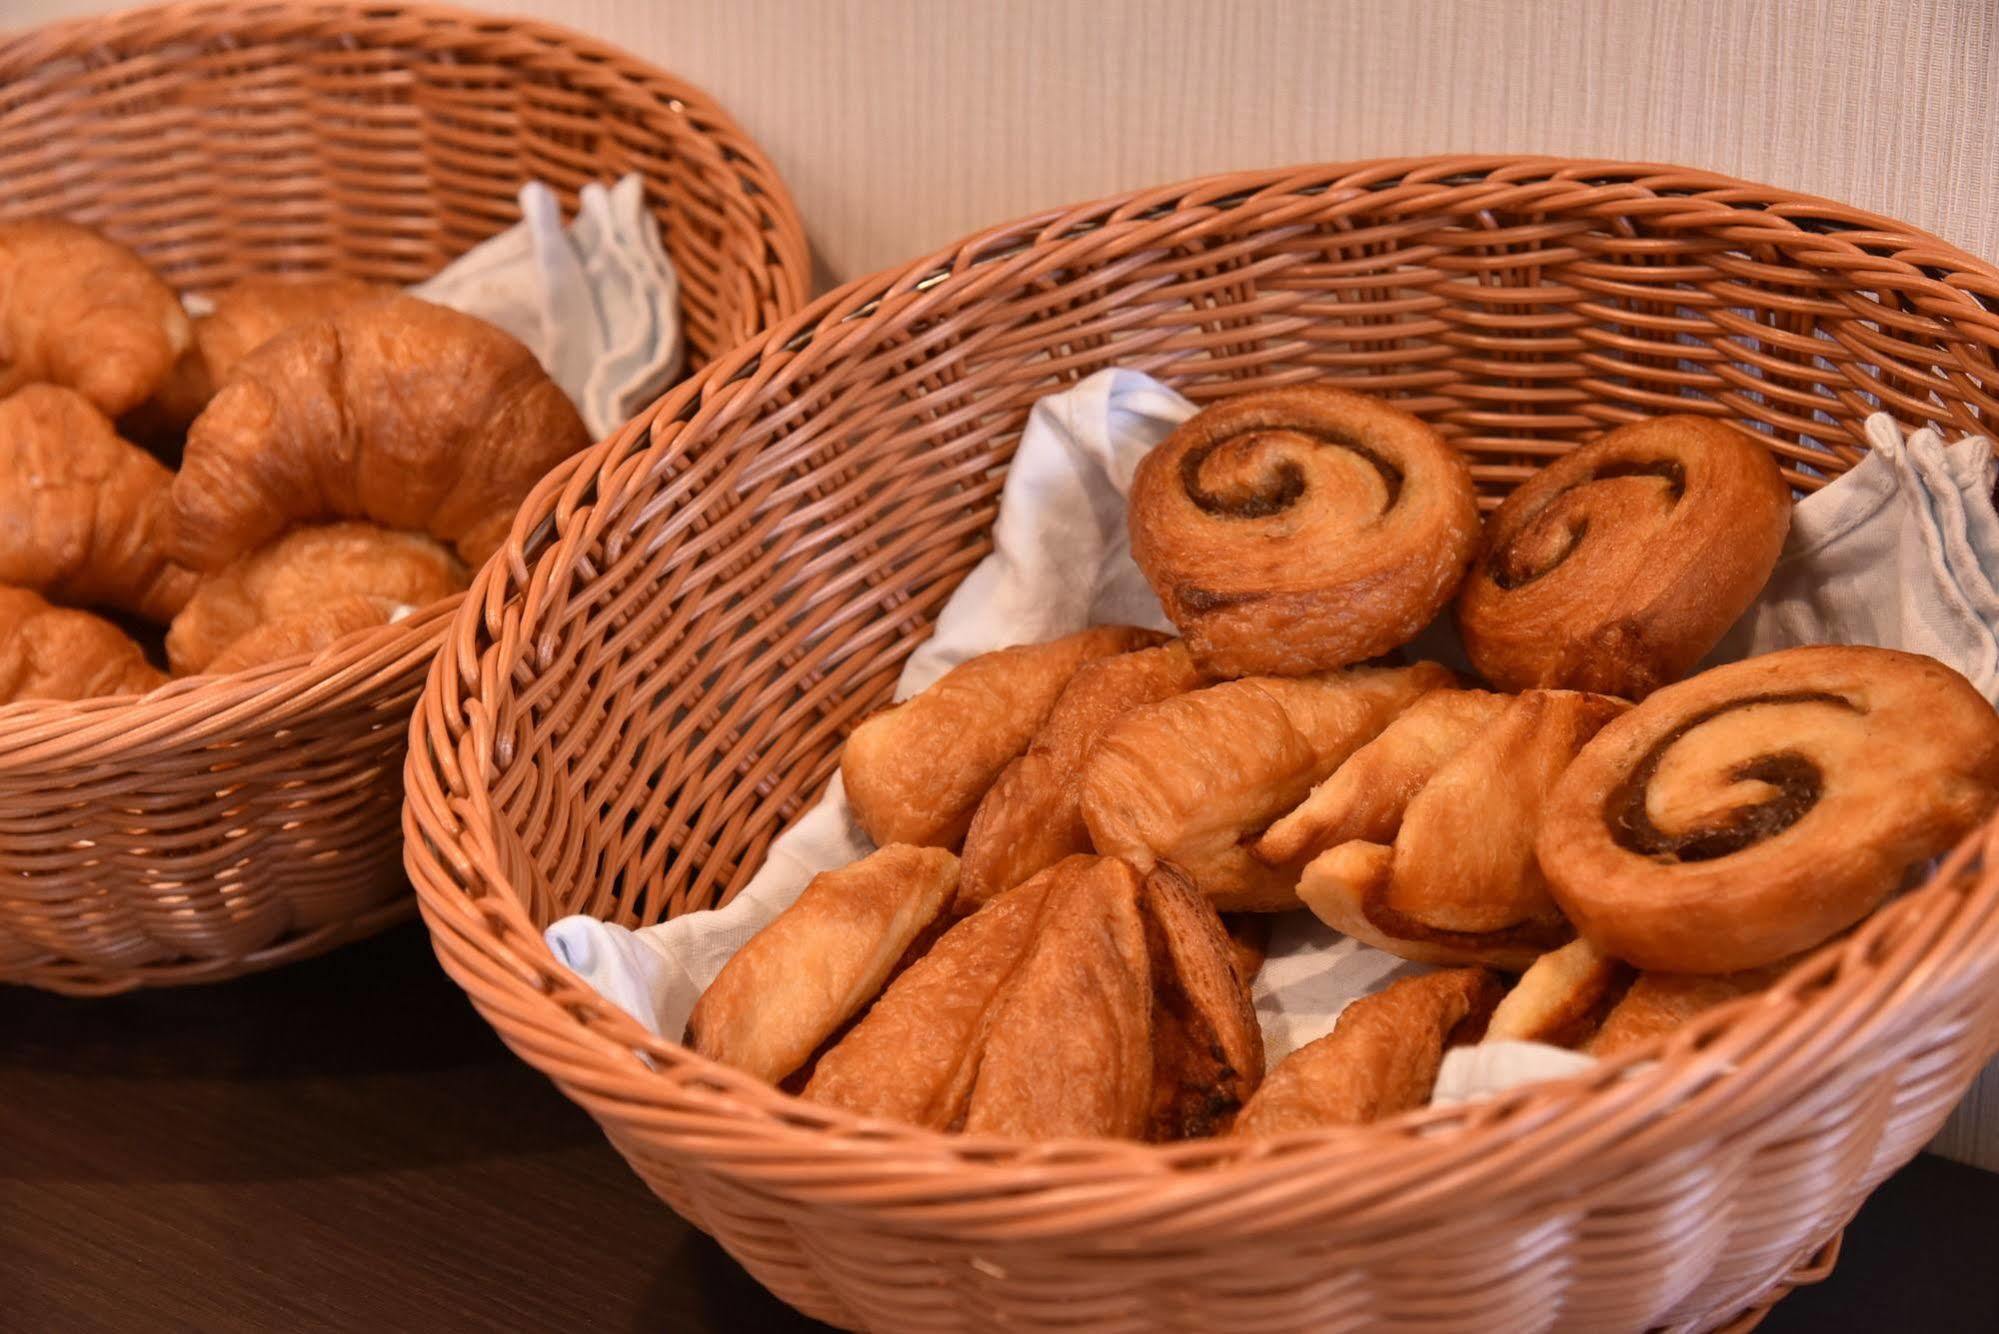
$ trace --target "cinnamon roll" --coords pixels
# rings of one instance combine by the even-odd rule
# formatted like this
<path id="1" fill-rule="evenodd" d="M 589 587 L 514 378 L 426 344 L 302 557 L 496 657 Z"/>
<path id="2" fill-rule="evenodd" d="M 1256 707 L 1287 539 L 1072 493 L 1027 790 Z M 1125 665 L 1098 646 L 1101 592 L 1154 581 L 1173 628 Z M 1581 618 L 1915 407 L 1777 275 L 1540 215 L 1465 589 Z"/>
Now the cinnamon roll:
<path id="1" fill-rule="evenodd" d="M 1428 425 L 1394 406 L 1366 395 L 1330 388 L 1290 388 L 1246 395 L 1203 409 L 1146 456 L 1133 479 L 1127 512 L 1133 556 L 1202 668 L 1214 676 L 1295 675 L 1341 667 L 1375 657 L 1410 640 L 1449 601 L 1474 555 L 1479 529 L 1474 491 L 1464 459 Z"/>
<path id="2" fill-rule="evenodd" d="M 1768 580 L 1789 528 L 1791 499 L 1772 454 L 1744 432 L 1706 417 L 1668 416 L 1626 425 L 1550 464 L 1512 494 L 1487 521 L 1484 554 L 1459 593 L 1456 615 L 1465 649 L 1479 673 L 1505 690 L 1558 687 L 1638 698 L 1690 671 L 1751 603 Z"/>
<path id="3" fill-rule="evenodd" d="M 1962 676 L 1928 657 L 1875 648 L 1817 646 L 1786 650 L 1717 668 L 1656 693 L 1599 733 L 1556 784 L 1536 839 L 1536 853 L 1556 899 L 1582 934 L 1602 951 L 1646 970 L 1721 974 L 1755 968 L 1810 948 L 1869 913 L 1912 872 L 1972 829 L 1999 801 L 1999 715 Z"/>

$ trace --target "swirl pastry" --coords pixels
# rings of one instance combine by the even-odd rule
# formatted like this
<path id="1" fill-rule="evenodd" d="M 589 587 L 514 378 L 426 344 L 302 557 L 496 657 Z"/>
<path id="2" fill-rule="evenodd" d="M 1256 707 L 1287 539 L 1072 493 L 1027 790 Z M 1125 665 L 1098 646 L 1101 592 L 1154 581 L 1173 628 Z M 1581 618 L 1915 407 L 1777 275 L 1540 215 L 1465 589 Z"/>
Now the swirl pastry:
<path id="1" fill-rule="evenodd" d="M 54 219 L 0 223 L 0 398 L 36 381 L 72 388 L 108 416 L 115 417 L 147 399 L 191 341 L 190 324 L 176 294 L 132 251 L 82 226 Z"/>
<path id="2" fill-rule="evenodd" d="M 1455 611 L 1464 646 L 1478 672 L 1504 689 L 1567 688 L 1638 698 L 1690 671 L 1746 609 L 1769 578 L 1789 528 L 1790 494 L 1772 455 L 1745 432 L 1707 418 L 1671 416 L 1630 424 L 1552 463 L 1513 493 L 1487 521 L 1485 554 L 1462 588 Z"/>
<path id="3" fill-rule="evenodd" d="M 979 803 L 964 840 L 959 910 L 964 911 L 1021 882 L 1064 857 L 1093 850 L 1080 807 L 1080 774 L 1087 751 L 1107 728 L 1130 709 L 1192 690 L 1203 681 L 1183 643 L 1176 642 L 1088 661 L 1068 680 L 1027 750 L 1006 765 Z"/>
<path id="4" fill-rule="evenodd" d="M 1043 644 L 1012 647 L 983 654 L 958 665 L 918 695 L 868 717 L 850 735 L 840 759 L 844 788 L 856 819 L 878 846 L 895 842 L 954 848 L 963 840 L 977 806 L 1004 767 L 1027 748 L 1070 679 L 1088 661 L 1159 643 L 1165 637 L 1130 626 L 1095 627 Z"/>
<path id="5" fill-rule="evenodd" d="M 30 588 L 63 603 L 111 608 L 164 623 L 183 607 L 195 586 L 196 574 L 171 563 L 165 545 L 171 473 L 145 451 L 118 437 L 110 421 L 77 392 L 51 385 L 36 383 L 0 402 L 0 582 Z"/>
<path id="6" fill-rule="evenodd" d="M 1365 1124 L 1425 1105 L 1431 1094 L 1445 1049 L 1478 1041 L 1502 989 L 1495 975 L 1482 969 L 1468 967 L 1401 979 L 1378 993 L 1353 1002 L 1340 1014 L 1333 1032 L 1298 1049 L 1278 1063 L 1235 1121 L 1232 1133 L 1237 1136 L 1271 1136 L 1331 1126 Z"/>
<path id="7" fill-rule="evenodd" d="M 1622 701 L 1576 692 L 1535 690 L 1512 699 L 1498 719 L 1441 767 L 1408 802 L 1392 846 L 1357 840 L 1333 847 L 1305 866 L 1297 895 L 1323 922 L 1362 942 L 1415 961 L 1444 965 L 1483 964 L 1516 973 L 1572 935 L 1535 862 L 1535 837 L 1543 807 L 1558 777 L 1594 733 L 1625 707 Z"/>
<path id="8" fill-rule="evenodd" d="M 1296 388 L 1246 395 L 1205 408 L 1142 460 L 1130 490 L 1128 520 L 1133 555 L 1201 667 L 1213 676 L 1295 675 L 1345 666 L 1375 657 L 1410 640 L 1450 600 L 1474 554 L 1480 526 L 1469 471 L 1458 453 L 1419 419 L 1376 398 L 1330 388 Z"/>
<path id="9" fill-rule="evenodd" d="M 164 683 L 168 677 L 148 663 L 140 646 L 111 623 L 83 611 L 54 607 L 28 589 L 0 586 L 0 705 L 24 699 L 76 700 L 103 696 L 145 693 Z"/>
<path id="10" fill-rule="evenodd" d="M 1248 846 L 1274 818 L 1296 806 L 1316 784 L 1422 694 L 1453 682 L 1450 671 L 1431 662 L 1404 668 L 1360 668 L 1308 677 L 1248 678 L 1230 681 L 1127 711 L 1101 737 L 1089 753 L 1081 780 L 1081 812 L 1098 852 L 1131 860 L 1143 873 L 1168 860 L 1188 873 L 1209 900 L 1222 909 L 1278 911 L 1296 906 L 1297 871 L 1268 866 L 1252 857 Z"/>
<path id="11" fill-rule="evenodd" d="M 1923 862 L 1951 846 L 1990 812 L 1999 796 L 1999 716 L 1965 679 L 1931 658 L 1875 648 L 1822 646 L 1792 649 L 1730 664 L 1661 690 L 1601 732 L 1557 783 L 1535 849 L 1557 899 L 1581 933 L 1599 949 L 1645 970 L 1724 974 L 1759 967 L 1813 947 L 1867 914 Z"/>
<path id="12" fill-rule="evenodd" d="M 549 469 L 590 442 L 574 407 L 521 343 L 482 320 L 402 295 L 292 329 L 247 355 L 191 427 L 174 490 L 173 550 L 180 562 L 204 571 L 218 570 L 298 523 L 339 518 L 366 519 L 388 528 L 427 532 L 475 566 L 497 548 L 527 492 Z"/>

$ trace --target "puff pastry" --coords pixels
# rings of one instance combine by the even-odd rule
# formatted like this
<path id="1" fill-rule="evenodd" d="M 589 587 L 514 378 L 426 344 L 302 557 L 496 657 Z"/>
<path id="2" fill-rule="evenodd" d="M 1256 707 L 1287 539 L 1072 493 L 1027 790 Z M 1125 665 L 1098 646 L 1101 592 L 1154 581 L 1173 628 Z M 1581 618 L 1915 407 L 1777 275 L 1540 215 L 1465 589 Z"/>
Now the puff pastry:
<path id="1" fill-rule="evenodd" d="M 1789 529 L 1790 493 L 1769 450 L 1742 431 L 1720 422 L 1694 416 L 1667 416 L 1630 424 L 1548 465 L 1511 495 L 1488 520 L 1485 557 L 1466 581 L 1455 610 L 1466 651 L 1479 673 L 1503 688 L 1563 687 L 1637 698 L 1691 671 L 1755 598 L 1770 575 Z"/>
<path id="2" fill-rule="evenodd" d="M 1639 972 L 1599 951 L 1586 940 L 1580 939 L 1537 960 L 1495 1010 L 1486 1038 L 1536 1041 L 1578 1049 L 1596 1056 L 1610 1056 L 1667 1034 L 1707 1009 L 1769 987 L 1781 976 L 1787 963 L 1716 976 Z"/>
<path id="3" fill-rule="evenodd" d="M 1582 1049 L 1589 1054 L 1607 1058 L 1671 1032 L 1707 1010 L 1768 988 L 1781 976 L 1782 968 L 1772 967 L 1716 976 L 1681 975 L 1649 972 L 1639 974 Z"/>
<path id="4" fill-rule="evenodd" d="M 425 531 L 477 566 L 499 545 L 525 495 L 551 467 L 590 442 L 574 407 L 521 343 L 482 320 L 402 295 L 290 329 L 247 355 L 191 427 L 174 489 L 173 551 L 180 561 L 202 571 L 219 570 L 296 524 L 338 518 L 365 519 L 392 529 Z"/>
<path id="5" fill-rule="evenodd" d="M 58 386 L 35 383 L 0 402 L 0 582 L 35 589 L 61 603 L 114 608 L 164 623 L 185 605 L 197 576 L 168 559 L 165 540 L 171 474 L 145 451 L 118 437 L 110 421 L 79 393 Z"/>
<path id="6" fill-rule="evenodd" d="M 1378 398 L 1331 388 L 1291 388 L 1241 395 L 1198 412 L 1142 460 L 1131 487 L 1128 514 L 1132 554 L 1203 669 L 1215 676 L 1296 675 L 1363 662 L 1407 642 L 1451 599 L 1475 554 L 1480 528 L 1471 476 L 1462 457 L 1424 422 Z"/>
<path id="7" fill-rule="evenodd" d="M 1914 869 L 1973 829 L 1999 802 L 1999 715 L 1965 679 L 1932 658 L 1875 648 L 1818 646 L 1786 650 L 1723 666 L 1660 690 L 1597 735 L 1555 786 L 1535 847 L 1556 898 L 1581 933 L 1600 949 L 1645 970 L 1723 974 L 1755 968 L 1809 949 L 1872 911 Z"/>
<path id="8" fill-rule="evenodd" d="M 108 416 L 115 417 L 147 399 L 191 341 L 190 324 L 177 296 L 135 253 L 87 228 L 55 219 L 0 223 L 0 398 L 36 381 L 72 388 Z"/>
<path id="9" fill-rule="evenodd" d="M 168 677 L 148 663 L 140 646 L 111 623 L 82 611 L 54 607 L 29 589 L 0 586 L 0 704 L 29 699 L 76 700 L 102 696 L 146 693 L 166 681 Z"/>
<path id="10" fill-rule="evenodd" d="M 841 769 L 846 795 L 859 824 L 878 845 L 894 842 L 953 848 L 962 842 L 977 806 L 1002 769 L 1026 749 L 1071 677 L 1088 661 L 1158 643 L 1165 637 L 1130 626 L 1095 627 L 1042 644 L 1013 647 L 982 654 L 958 665 L 918 695 L 870 716 L 855 729 L 842 752 Z"/>
<path id="11" fill-rule="evenodd" d="M 211 674 L 226 674 L 304 654 L 313 654 L 352 633 L 389 624 L 404 607 L 391 600 L 363 595 L 345 596 L 265 621 L 237 638 L 200 669 Z"/>
<path id="12" fill-rule="evenodd" d="M 1167 1141 L 1219 1134 L 1262 1082 L 1265 1052 L 1247 977 L 1239 968 L 1231 940 L 1219 916 L 1187 876 L 1169 864 L 1161 864 L 1146 878 L 1140 897 L 1155 990 L 1152 1021 L 1154 1067 L 1147 1139 Z"/>
<path id="13" fill-rule="evenodd" d="M 1453 682 L 1448 670 L 1430 662 L 1404 668 L 1360 668 L 1303 678 L 1248 678 L 1215 685 L 1128 711 L 1105 732 L 1088 754 L 1080 785 L 1083 817 L 1099 853 L 1127 858 L 1143 872 L 1165 859 L 1185 870 L 1210 900 L 1222 909 L 1276 911 L 1296 907 L 1297 872 L 1257 862 L 1247 847 L 1276 817 L 1295 807 L 1317 783 L 1423 693 Z"/>

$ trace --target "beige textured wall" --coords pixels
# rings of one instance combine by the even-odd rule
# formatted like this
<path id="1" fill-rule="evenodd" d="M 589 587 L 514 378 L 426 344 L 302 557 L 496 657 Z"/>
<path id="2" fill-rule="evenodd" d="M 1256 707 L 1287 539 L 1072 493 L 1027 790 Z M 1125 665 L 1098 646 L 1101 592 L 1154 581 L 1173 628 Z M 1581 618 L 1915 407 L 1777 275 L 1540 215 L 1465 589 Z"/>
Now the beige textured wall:
<path id="1" fill-rule="evenodd" d="M 1987 89 L 1999 59 L 1999 3 L 1989 0 L 1045 0 L 491 0 L 482 7 L 536 14 L 610 39 L 711 90 L 767 148 L 794 189 L 827 273 L 847 278 L 945 244 L 987 223 L 1113 191 L 1236 167 L 1435 151 L 1533 151 L 1665 161 L 1720 170 L 1890 213 L 1999 260 L 1999 125 Z M 116 7 L 98 0 L 0 0 L 5 26 Z"/>

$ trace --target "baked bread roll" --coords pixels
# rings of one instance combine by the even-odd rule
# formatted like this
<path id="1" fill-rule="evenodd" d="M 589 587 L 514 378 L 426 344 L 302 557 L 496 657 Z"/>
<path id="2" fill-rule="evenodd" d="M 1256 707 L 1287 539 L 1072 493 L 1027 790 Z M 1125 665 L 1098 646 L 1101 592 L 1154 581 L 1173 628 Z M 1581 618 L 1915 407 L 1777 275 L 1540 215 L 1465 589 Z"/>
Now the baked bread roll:
<path id="1" fill-rule="evenodd" d="M 465 590 L 469 572 L 448 549 L 423 534 L 390 531 L 369 523 L 349 522 L 299 528 L 200 581 L 192 598 L 172 623 L 166 643 L 170 666 L 179 676 L 219 669 L 217 657 L 259 628 L 292 620 L 290 629 L 273 632 L 248 654 L 266 662 L 277 645 L 293 642 L 292 653 L 336 622 L 322 617 L 315 628 L 295 618 L 354 596 L 378 600 L 382 605 L 376 624 L 384 624 L 396 606 L 422 607 Z M 335 620 L 354 623 L 360 611 L 350 605 Z"/>
<path id="2" fill-rule="evenodd" d="M 983 654 L 958 665 L 918 695 L 871 715 L 853 731 L 842 752 L 841 769 L 846 795 L 859 825 L 879 845 L 895 842 L 954 848 L 963 840 L 977 806 L 1004 767 L 1027 748 L 1068 681 L 1088 661 L 1158 643 L 1165 637 L 1130 626 L 1094 627 L 1044 644 L 1017 646 Z"/>
<path id="3" fill-rule="evenodd" d="M 196 575 L 169 560 L 165 541 L 172 474 L 142 449 L 118 437 L 110 421 L 79 393 L 53 385 L 35 383 L 0 401 L 0 583 L 34 589 L 63 604 L 112 608 L 164 623 L 183 607 L 196 584 Z"/>
<path id="4" fill-rule="evenodd" d="M 1573 933 L 1552 899 L 1535 859 L 1535 835 L 1548 794 L 1583 744 L 1626 705 L 1609 697 L 1562 691 L 1534 691 L 1513 698 L 1494 723 L 1443 765 L 1407 804 L 1392 847 L 1360 840 L 1337 845 L 1305 866 L 1297 895 L 1323 922 L 1365 943 L 1418 962 L 1447 965 L 1482 964 L 1518 973 L 1544 952 L 1565 942 Z"/>
<path id="5" fill-rule="evenodd" d="M 1598 949 L 1645 970 L 1727 974 L 1766 965 L 1813 947 L 1872 911 L 1907 875 L 1977 826 L 1999 799 L 1999 715 L 1962 676 L 1928 657 L 1875 648 L 1817 646 L 1786 650 L 1723 666 L 1657 692 L 1598 734 L 1555 785 L 1535 846 L 1556 898 L 1576 926 Z"/>
<path id="6" fill-rule="evenodd" d="M 29 589 L 0 586 L 0 705 L 26 699 L 70 700 L 145 693 L 164 683 L 168 677 L 147 662 L 141 647 L 111 623 L 82 611 L 54 607 Z"/>
<path id="7" fill-rule="evenodd" d="M 1788 531 L 1792 500 L 1774 458 L 1764 446 L 1733 426 L 1698 416 L 1668 416 L 1626 425 L 1550 464 L 1514 492 L 1487 521 L 1485 553 L 1459 594 L 1456 612 L 1464 647 L 1479 673 L 1505 690 L 1564 687 L 1638 699 L 1691 670 L 1750 605 L 1769 578 Z"/>
<path id="8" fill-rule="evenodd" d="M 1248 394 L 1213 405 L 1192 418 L 1143 458 L 1131 486 L 1128 515 L 1132 554 L 1203 670 L 1217 677 L 1305 674 L 1362 662 L 1407 642 L 1447 604 L 1474 556 L 1480 532 L 1474 490 L 1462 456 L 1419 419 L 1377 398 L 1331 388 L 1292 388 Z"/>
<path id="9" fill-rule="evenodd" d="M 1280 911 L 1297 906 L 1295 869 L 1271 867 L 1253 858 L 1247 845 L 1420 695 L 1454 681 L 1450 671 L 1432 662 L 1405 668 L 1358 668 L 1315 676 L 1250 678 L 1225 682 L 1127 711 L 1099 738 L 1088 754 L 1081 781 L 1081 812 L 1098 853 L 1126 858 L 1144 873 L 1166 860 L 1186 871 L 1208 900 L 1224 910 Z"/>
<path id="10" fill-rule="evenodd" d="M 191 341 L 190 323 L 176 295 L 134 252 L 84 227 L 55 219 L 0 223 L 0 398 L 36 381 L 72 388 L 109 417 L 115 417 L 147 399 Z"/>
<path id="11" fill-rule="evenodd" d="M 1183 643 L 1175 642 L 1089 661 L 1067 682 L 1026 751 L 1006 764 L 978 804 L 964 841 L 959 907 L 962 912 L 1023 881 L 1066 856 L 1091 852 L 1092 844 L 1079 804 L 1081 771 L 1089 749 L 1108 727 L 1132 708 L 1193 690 L 1203 681 Z"/>
<path id="12" fill-rule="evenodd" d="M 182 563 L 210 573 L 264 545 L 293 524 L 341 518 L 365 519 L 390 529 L 427 532 L 475 567 L 500 545 L 526 492 L 552 467 L 590 442 L 574 407 L 518 340 L 474 317 L 403 295 L 288 330 L 246 356 L 191 427 L 174 491 L 173 551 Z"/>
<path id="13" fill-rule="evenodd" d="M 355 594 L 266 620 L 233 641 L 200 669 L 211 674 L 226 674 L 300 655 L 314 654 L 348 635 L 388 624 L 406 607 L 387 599 Z"/>
<path id="14" fill-rule="evenodd" d="M 1430 1097 L 1445 1049 L 1478 1041 L 1502 989 L 1494 974 L 1472 967 L 1401 979 L 1380 992 L 1353 1002 L 1339 1016 L 1333 1032 L 1294 1051 L 1277 1064 L 1234 1123 L 1235 1136 L 1272 1136 L 1331 1126 L 1367 1124 L 1425 1105 Z"/>

